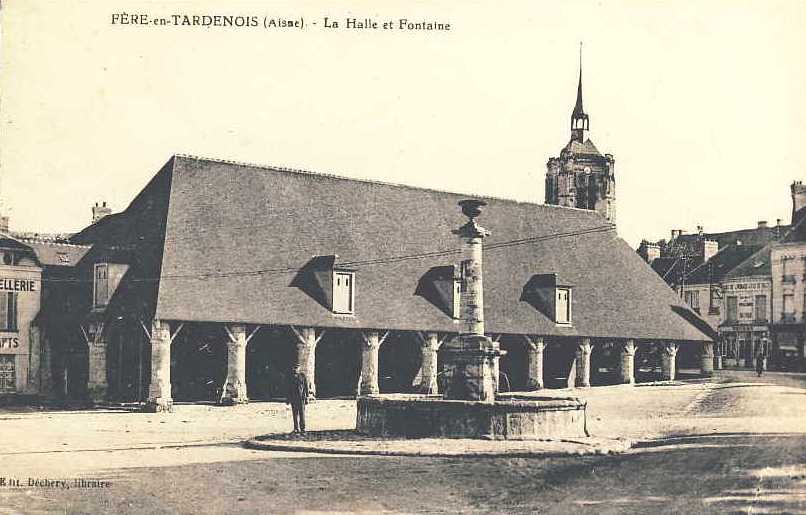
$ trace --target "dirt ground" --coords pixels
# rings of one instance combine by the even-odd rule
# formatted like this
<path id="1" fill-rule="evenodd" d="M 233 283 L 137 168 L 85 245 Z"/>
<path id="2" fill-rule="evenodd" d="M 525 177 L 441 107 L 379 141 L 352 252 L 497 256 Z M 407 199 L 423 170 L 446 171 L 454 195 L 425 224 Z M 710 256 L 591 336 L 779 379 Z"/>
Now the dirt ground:
<path id="1" fill-rule="evenodd" d="M 318 455 L 249 450 L 240 445 L 245 438 L 290 429 L 290 416 L 284 404 L 259 403 L 229 408 L 191 405 L 179 406 L 173 414 L 145 414 L 119 410 L 68 411 L 6 410 L 0 413 L 0 513 L 558 513 L 806 513 L 806 375 L 769 373 L 760 378 L 749 372 L 723 372 L 711 382 L 695 381 L 669 385 L 600 387 L 569 392 L 588 401 L 588 427 L 595 436 L 632 438 L 640 442 L 629 453 L 612 456 L 575 456 L 563 458 L 437 458 Z M 313 429 L 347 429 L 355 424 L 355 407 L 352 401 L 320 401 L 311 406 L 309 426 Z M 75 479 L 108 481 L 106 487 L 78 488 Z M 29 479 L 67 481 L 55 486 L 27 485 Z"/>

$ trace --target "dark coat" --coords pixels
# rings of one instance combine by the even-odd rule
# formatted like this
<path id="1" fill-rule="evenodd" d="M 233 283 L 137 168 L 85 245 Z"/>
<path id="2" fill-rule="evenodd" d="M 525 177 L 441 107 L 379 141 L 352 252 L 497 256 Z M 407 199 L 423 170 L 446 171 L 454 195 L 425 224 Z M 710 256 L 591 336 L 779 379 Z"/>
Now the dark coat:
<path id="1" fill-rule="evenodd" d="M 289 404 L 294 404 L 299 405 L 306 404 L 308 399 L 308 388 L 307 379 L 305 375 L 301 373 L 292 373 L 289 375 L 288 386 L 286 401 Z"/>

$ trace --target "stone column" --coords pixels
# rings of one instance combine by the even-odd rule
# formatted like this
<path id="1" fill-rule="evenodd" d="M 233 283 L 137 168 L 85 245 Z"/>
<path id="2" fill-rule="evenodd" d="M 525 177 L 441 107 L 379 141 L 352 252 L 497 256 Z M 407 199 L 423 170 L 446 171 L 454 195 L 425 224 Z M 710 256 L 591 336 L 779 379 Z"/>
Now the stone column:
<path id="1" fill-rule="evenodd" d="M 530 338 L 524 335 L 526 340 L 527 360 L 528 372 L 527 370 L 526 390 L 538 390 L 544 388 L 543 367 L 545 345 L 543 337 Z"/>
<path id="2" fill-rule="evenodd" d="M 378 368 L 379 348 L 381 344 L 381 338 L 378 331 L 369 331 L 362 334 L 361 357 L 361 372 L 358 391 L 358 395 L 373 395 L 379 393 L 378 374 Z"/>
<path id="3" fill-rule="evenodd" d="M 418 389 L 418 393 L 427 394 L 438 394 L 438 384 L 437 380 L 438 374 L 437 365 L 438 361 L 438 351 L 441 343 L 437 333 L 430 332 L 425 334 L 421 342 L 421 348 L 420 346 L 422 360 L 421 377 L 421 381 Z"/>
<path id="4" fill-rule="evenodd" d="M 88 373 L 87 388 L 89 397 L 93 401 L 102 401 L 106 399 L 108 388 L 107 365 L 107 343 L 104 333 L 104 324 L 100 322 L 94 322 L 89 324 L 86 334 L 88 349 Z"/>
<path id="5" fill-rule="evenodd" d="M 701 352 L 701 374 L 705 376 L 709 376 L 713 375 L 714 367 L 714 346 L 713 342 L 703 342 Z"/>
<path id="6" fill-rule="evenodd" d="M 298 331 L 294 330 L 297 335 L 296 350 L 296 364 L 300 365 L 303 373 L 306 377 L 308 384 L 309 397 L 315 398 L 316 394 L 315 367 L 315 361 L 316 347 L 319 340 L 316 336 L 315 328 L 311 327 L 303 327 Z"/>
<path id="7" fill-rule="evenodd" d="M 676 375 L 676 356 L 679 348 L 677 343 L 670 342 L 663 345 L 662 352 L 662 376 L 664 380 L 674 380 Z"/>
<path id="8" fill-rule="evenodd" d="M 582 339 L 578 346 L 576 353 L 576 387 L 590 387 L 590 360 L 592 351 L 592 347 L 590 338 L 582 338 Z"/>
<path id="9" fill-rule="evenodd" d="M 151 373 L 146 410 L 155 412 L 172 411 L 171 382 L 171 340 L 169 323 L 155 318 L 152 323 L 150 339 L 151 349 Z"/>
<path id="10" fill-rule="evenodd" d="M 636 349 L 635 340 L 629 339 L 622 344 L 620 356 L 620 365 L 619 369 L 620 375 L 620 380 L 622 384 L 635 384 L 634 365 L 634 360 Z"/>
<path id="11" fill-rule="evenodd" d="M 246 383 L 246 327 L 243 325 L 233 325 L 228 327 L 229 340 L 227 344 L 228 353 L 227 358 L 227 376 L 223 388 L 221 403 L 229 405 L 247 403 L 248 399 Z"/>

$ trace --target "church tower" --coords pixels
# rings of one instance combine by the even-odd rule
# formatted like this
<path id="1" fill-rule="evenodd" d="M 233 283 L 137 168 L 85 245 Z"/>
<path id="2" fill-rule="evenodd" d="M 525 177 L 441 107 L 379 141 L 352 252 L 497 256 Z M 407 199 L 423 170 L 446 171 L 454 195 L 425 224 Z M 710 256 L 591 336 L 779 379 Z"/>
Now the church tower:
<path id="1" fill-rule="evenodd" d="M 548 159 L 547 166 L 545 194 L 546 204 L 593 210 L 600 214 L 609 222 L 615 224 L 616 220 L 614 157 L 609 154 L 602 155 L 587 136 L 590 126 L 590 119 L 583 109 L 581 44 L 580 47 L 579 77 L 576 101 L 571 116 L 571 139 L 561 151 L 559 156 Z"/>

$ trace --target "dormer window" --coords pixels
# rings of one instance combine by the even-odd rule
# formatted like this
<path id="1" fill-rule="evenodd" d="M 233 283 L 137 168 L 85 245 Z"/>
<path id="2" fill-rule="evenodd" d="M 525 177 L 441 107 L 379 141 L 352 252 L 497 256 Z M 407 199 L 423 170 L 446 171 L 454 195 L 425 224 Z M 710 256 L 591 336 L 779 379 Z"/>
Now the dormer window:
<path id="1" fill-rule="evenodd" d="M 528 303 L 541 313 L 558 325 L 570 326 L 572 322 L 572 286 L 567 282 L 559 280 L 555 273 L 533 275 L 524 287 L 521 300 Z"/>
<path id="2" fill-rule="evenodd" d="M 339 314 L 354 314 L 355 283 L 355 272 L 339 271 L 337 270 L 333 272 L 333 312 Z"/>
<path id="3" fill-rule="evenodd" d="M 105 307 L 108 303 L 109 299 L 108 263 L 96 263 L 94 269 L 94 290 L 93 303 L 94 307 L 99 308 Z"/>
<path id="4" fill-rule="evenodd" d="M 558 287 L 556 290 L 555 315 L 555 322 L 558 324 L 571 324 L 571 288 L 562 288 Z"/>

